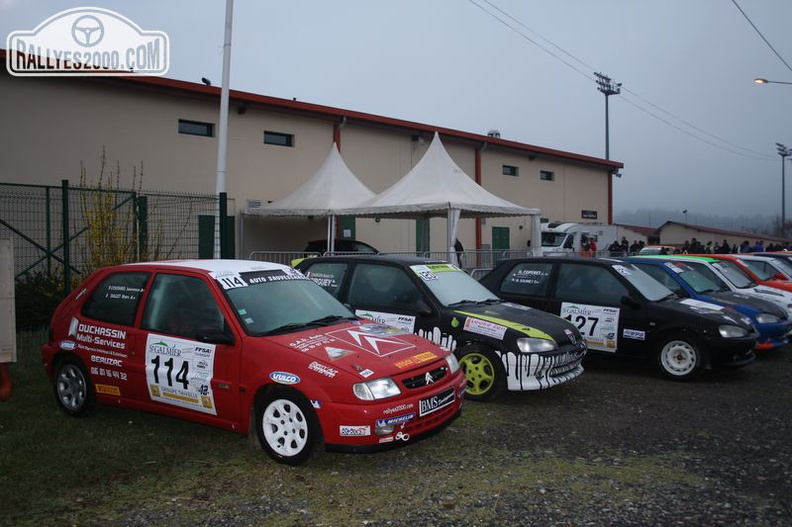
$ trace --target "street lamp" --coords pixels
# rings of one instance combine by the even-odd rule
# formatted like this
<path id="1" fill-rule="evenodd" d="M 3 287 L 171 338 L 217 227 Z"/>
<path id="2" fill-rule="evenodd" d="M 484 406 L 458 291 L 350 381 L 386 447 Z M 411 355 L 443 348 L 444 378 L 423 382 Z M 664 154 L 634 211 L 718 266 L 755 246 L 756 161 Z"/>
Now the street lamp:
<path id="1" fill-rule="evenodd" d="M 758 84 L 781 84 L 792 85 L 792 82 L 778 81 L 773 81 L 762 78 L 757 78 L 753 81 Z"/>
<path id="2" fill-rule="evenodd" d="M 792 149 L 788 148 L 784 145 L 780 143 L 776 143 L 777 149 L 777 153 L 781 156 L 782 160 L 781 167 L 782 165 L 782 192 L 781 229 L 782 236 L 785 232 L 785 162 L 785 158 L 792 155 Z"/>
<path id="3" fill-rule="evenodd" d="M 616 83 L 608 76 L 601 73 L 595 73 L 597 80 L 598 90 L 605 95 L 605 115 L 606 137 L 606 159 L 610 160 L 609 155 L 609 117 L 608 100 L 609 96 L 620 94 L 621 83 Z"/>

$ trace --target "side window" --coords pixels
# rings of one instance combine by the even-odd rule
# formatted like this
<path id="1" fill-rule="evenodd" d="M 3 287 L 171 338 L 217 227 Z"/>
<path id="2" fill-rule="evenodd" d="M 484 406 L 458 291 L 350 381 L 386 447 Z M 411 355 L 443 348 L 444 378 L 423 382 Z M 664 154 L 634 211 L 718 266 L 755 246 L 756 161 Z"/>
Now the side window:
<path id="1" fill-rule="evenodd" d="M 335 297 L 337 297 L 343 283 L 348 268 L 348 264 L 342 263 L 318 263 L 308 268 L 305 275 Z"/>
<path id="2" fill-rule="evenodd" d="M 130 326 L 134 325 L 135 317 L 141 296 L 151 273 L 117 273 L 110 276 L 100 283 L 83 306 L 82 315 L 95 320 Z"/>
<path id="3" fill-rule="evenodd" d="M 225 326 L 222 314 L 207 284 L 201 278 L 174 274 L 160 273 L 155 278 L 143 314 L 142 329 L 196 339 L 199 333 L 207 331 L 223 331 Z"/>
<path id="4" fill-rule="evenodd" d="M 606 268 L 591 265 L 575 264 L 561 264 L 556 289 L 556 297 L 561 300 L 598 305 L 618 306 L 623 296 L 629 293 L 628 289 Z"/>
<path id="5" fill-rule="evenodd" d="M 420 291 L 402 268 L 372 264 L 358 264 L 351 279 L 349 294 L 349 303 L 355 307 L 379 308 L 388 310 L 393 309 L 411 311 L 416 308 L 416 304 L 422 297 Z"/>
<path id="6" fill-rule="evenodd" d="M 650 265 L 637 263 L 635 265 L 640 269 L 678 295 L 682 297 L 685 297 L 689 296 L 679 283 L 664 270 L 654 265 Z"/>
<path id="7" fill-rule="evenodd" d="M 537 262 L 517 264 L 505 277 L 501 285 L 500 290 L 505 293 L 543 297 L 547 295 L 551 271 L 553 263 Z"/>

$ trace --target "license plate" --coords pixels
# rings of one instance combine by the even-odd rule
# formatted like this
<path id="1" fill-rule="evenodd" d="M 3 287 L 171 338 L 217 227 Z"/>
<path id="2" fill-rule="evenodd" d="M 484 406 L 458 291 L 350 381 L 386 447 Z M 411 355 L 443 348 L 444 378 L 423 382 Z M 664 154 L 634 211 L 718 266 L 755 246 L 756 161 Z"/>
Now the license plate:
<path id="1" fill-rule="evenodd" d="M 419 416 L 423 417 L 453 403 L 454 401 L 454 389 L 453 387 L 425 399 L 419 400 Z"/>

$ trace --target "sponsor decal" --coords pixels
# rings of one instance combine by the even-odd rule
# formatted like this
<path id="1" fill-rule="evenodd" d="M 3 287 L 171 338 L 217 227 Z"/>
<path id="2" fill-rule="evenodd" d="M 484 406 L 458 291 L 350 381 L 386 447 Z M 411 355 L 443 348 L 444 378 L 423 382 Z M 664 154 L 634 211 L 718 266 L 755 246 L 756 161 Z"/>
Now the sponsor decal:
<path id="1" fill-rule="evenodd" d="M 389 443 L 394 442 L 395 438 L 395 436 L 390 436 L 386 437 L 383 437 L 379 439 L 379 443 Z"/>
<path id="2" fill-rule="evenodd" d="M 269 376 L 270 379 L 277 383 L 287 385 L 292 385 L 297 384 L 301 381 L 300 377 L 294 374 L 286 372 L 279 371 L 275 372 L 272 372 Z"/>
<path id="3" fill-rule="evenodd" d="M 354 312 L 357 316 L 375 321 L 379 324 L 393 327 L 401 329 L 405 333 L 413 333 L 415 324 L 416 317 L 391 313 L 366 310 L 361 310 L 359 309 Z"/>
<path id="4" fill-rule="evenodd" d="M 316 272 L 308 272 L 306 275 L 307 277 L 316 283 L 321 287 L 326 288 L 337 288 L 338 284 L 335 276 L 331 274 L 328 274 Z"/>
<path id="5" fill-rule="evenodd" d="M 383 419 L 378 419 L 376 422 L 376 426 L 379 427 L 390 426 L 405 423 L 415 418 L 415 412 L 398 416 L 390 417 Z"/>
<path id="6" fill-rule="evenodd" d="M 396 362 L 395 365 L 397 368 L 402 369 L 434 360 L 439 357 L 436 354 L 430 351 L 427 351 L 400 361 Z"/>
<path id="7" fill-rule="evenodd" d="M 109 353 L 113 350 L 125 350 L 126 346 L 125 340 L 128 333 L 124 330 L 89 324 L 81 323 L 73 317 L 70 324 L 69 335 L 81 344 L 96 346 L 107 349 Z"/>
<path id="8" fill-rule="evenodd" d="M 328 346 L 325 350 L 329 358 L 335 360 L 354 353 L 353 351 L 339 348 L 332 347 Z"/>
<path id="9" fill-rule="evenodd" d="M 116 359 L 102 356 L 92 355 L 90 357 L 90 361 L 106 365 L 118 367 L 123 367 L 123 361 Z"/>
<path id="10" fill-rule="evenodd" d="M 339 435 L 347 437 L 356 437 L 371 436 L 371 427 L 368 425 L 360 425 L 356 426 L 350 425 L 339 425 Z"/>
<path id="11" fill-rule="evenodd" d="M 7 55 L 6 66 L 10 74 L 17 76 L 84 76 L 89 75 L 112 76 L 138 74 L 157 76 L 165 75 L 169 68 L 169 36 L 163 31 L 142 30 L 135 22 L 116 12 L 99 7 L 78 7 L 59 12 L 46 19 L 32 30 L 19 30 L 10 32 L 6 41 Z"/>
<path id="12" fill-rule="evenodd" d="M 127 373 L 96 366 L 91 366 L 89 370 L 91 375 L 94 376 L 106 377 L 112 379 L 116 379 L 122 381 L 127 381 L 128 379 Z"/>
<path id="13" fill-rule="evenodd" d="M 67 351 L 71 351 L 75 349 L 76 349 L 77 345 L 74 341 L 68 340 L 63 340 L 59 342 L 59 346 L 62 350 Z"/>
<path id="14" fill-rule="evenodd" d="M 631 270 L 626 267 L 622 265 L 612 265 L 613 269 L 624 276 L 631 276 L 632 273 Z"/>
<path id="15" fill-rule="evenodd" d="M 121 396 L 121 392 L 119 387 L 105 384 L 96 383 L 95 385 L 96 393 L 101 394 L 116 396 Z"/>
<path id="16" fill-rule="evenodd" d="M 213 376 L 215 345 L 151 333 L 146 338 L 146 378 L 151 399 L 158 402 L 210 414 L 216 415 L 211 381 Z"/>
<path id="17" fill-rule="evenodd" d="M 395 407 L 386 409 L 382 412 L 386 415 L 389 415 L 394 413 L 401 412 L 414 408 L 414 403 L 404 403 Z"/>
<path id="18" fill-rule="evenodd" d="M 465 321 L 463 328 L 467 331 L 483 335 L 500 340 L 502 340 L 505 334 L 507 327 L 500 324 L 492 322 L 471 317 L 468 317 Z"/>
<path id="19" fill-rule="evenodd" d="M 453 403 L 455 399 L 455 392 L 453 387 L 451 387 L 438 394 L 419 401 L 419 416 L 421 417 L 425 416 Z"/>
<path id="20" fill-rule="evenodd" d="M 473 313 L 461 311 L 457 311 L 457 313 L 487 321 L 504 326 L 524 334 L 530 337 L 541 338 L 548 340 L 554 340 L 548 333 L 532 327 L 495 316 L 488 316 L 477 313 Z"/>
<path id="21" fill-rule="evenodd" d="M 572 344 L 576 344 L 577 340 L 573 331 L 569 329 L 564 329 L 564 331 L 567 336 Z"/>
<path id="22" fill-rule="evenodd" d="M 617 344 L 616 337 L 618 330 L 618 325 L 620 310 L 612 307 L 570 303 L 563 302 L 561 307 L 560 316 L 576 326 L 585 340 L 589 348 L 605 351 L 615 351 Z"/>
<path id="23" fill-rule="evenodd" d="M 315 361 L 308 365 L 308 369 L 316 372 L 329 378 L 333 378 L 338 374 L 338 370 L 329 367 L 325 365 Z"/>
<path id="24" fill-rule="evenodd" d="M 324 334 L 318 334 L 301 338 L 293 342 L 289 343 L 289 346 L 302 352 L 306 352 L 312 349 L 326 345 L 332 342 L 332 339 L 328 336 Z"/>
<path id="25" fill-rule="evenodd" d="M 667 267 L 677 274 L 680 274 L 685 271 L 678 265 L 672 262 L 667 262 L 663 264 L 663 265 Z"/>
<path id="26" fill-rule="evenodd" d="M 645 335 L 646 337 L 645 331 L 635 330 L 625 328 L 623 331 L 623 337 L 625 338 L 639 340 L 645 340 Z"/>
<path id="27" fill-rule="evenodd" d="M 369 369 L 365 369 L 359 372 L 359 373 L 362 378 L 366 378 L 370 377 L 375 373 L 371 370 Z"/>
<path id="28" fill-rule="evenodd" d="M 387 335 L 393 332 L 404 333 L 400 329 L 384 326 L 370 324 L 354 329 L 346 329 L 334 331 L 330 333 L 334 338 L 354 348 L 382 357 L 407 350 L 414 349 L 414 345 L 410 343 L 393 336 L 383 337 L 379 335 L 384 331 Z"/>
<path id="29" fill-rule="evenodd" d="M 311 404 L 314 409 L 321 409 L 322 407 L 322 402 L 319 400 L 313 399 L 312 401 L 311 399 Z"/>

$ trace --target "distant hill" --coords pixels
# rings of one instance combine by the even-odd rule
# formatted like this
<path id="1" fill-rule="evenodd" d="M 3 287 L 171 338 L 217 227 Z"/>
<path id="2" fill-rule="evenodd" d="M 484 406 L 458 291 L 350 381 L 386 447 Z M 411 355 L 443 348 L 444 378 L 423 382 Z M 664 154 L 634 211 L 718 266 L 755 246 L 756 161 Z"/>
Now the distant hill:
<path id="1" fill-rule="evenodd" d="M 686 215 L 681 211 L 661 209 L 639 209 L 632 211 L 616 211 L 614 215 L 614 223 L 658 227 L 667 221 L 673 221 L 729 230 L 773 234 L 777 231 L 778 218 L 760 215 L 731 217 L 702 214 L 697 214 L 690 212 Z"/>

